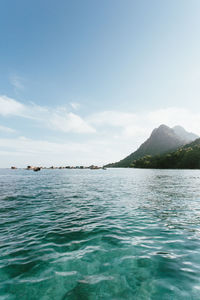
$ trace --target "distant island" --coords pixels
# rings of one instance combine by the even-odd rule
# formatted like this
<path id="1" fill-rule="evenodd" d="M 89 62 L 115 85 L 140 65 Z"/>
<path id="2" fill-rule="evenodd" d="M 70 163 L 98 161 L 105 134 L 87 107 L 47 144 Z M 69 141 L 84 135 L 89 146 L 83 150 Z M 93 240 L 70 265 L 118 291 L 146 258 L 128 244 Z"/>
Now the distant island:
<path id="1" fill-rule="evenodd" d="M 106 170 L 106 167 L 105 166 L 101 167 L 95 165 L 85 166 L 58 166 L 60 167 L 54 166 L 49 167 L 39 166 L 32 166 L 30 165 L 26 167 L 25 170 L 31 170 L 36 172 L 41 170 L 44 169 L 52 169 L 50 170 L 59 169 L 84 169 L 97 170 L 101 169 Z M 18 168 L 15 166 L 11 166 L 12 171 L 13 170 L 15 170 Z"/>
<path id="2" fill-rule="evenodd" d="M 200 169 L 200 141 L 199 136 L 191 132 L 187 132 L 184 128 L 180 126 L 176 126 L 172 128 L 165 125 L 160 125 L 158 128 L 154 129 L 149 138 L 134 152 L 125 158 L 120 161 L 115 163 L 108 164 L 104 167 L 111 167 L 115 168 L 122 167 L 145 168 L 165 168 L 163 169 L 173 168 Z"/>

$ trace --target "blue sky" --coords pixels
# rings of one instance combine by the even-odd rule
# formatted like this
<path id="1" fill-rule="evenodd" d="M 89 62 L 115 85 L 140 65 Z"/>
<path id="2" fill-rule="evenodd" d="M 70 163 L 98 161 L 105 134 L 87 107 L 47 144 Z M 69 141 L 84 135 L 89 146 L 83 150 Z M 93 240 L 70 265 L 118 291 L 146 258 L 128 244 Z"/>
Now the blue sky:
<path id="1" fill-rule="evenodd" d="M 179 124 L 199 134 L 200 110 L 200 40 L 200 2 L 196 0 L 170 0 L 166 1 L 132 0 L 85 0 L 61 1 L 45 0 L 25 1 L 0 0 L 0 167 L 6 167 L 12 164 L 22 166 L 29 164 L 87 164 L 94 163 L 101 164 L 120 159 L 136 149 L 141 142 L 149 135 L 153 128 L 163 123 L 171 126 Z"/>

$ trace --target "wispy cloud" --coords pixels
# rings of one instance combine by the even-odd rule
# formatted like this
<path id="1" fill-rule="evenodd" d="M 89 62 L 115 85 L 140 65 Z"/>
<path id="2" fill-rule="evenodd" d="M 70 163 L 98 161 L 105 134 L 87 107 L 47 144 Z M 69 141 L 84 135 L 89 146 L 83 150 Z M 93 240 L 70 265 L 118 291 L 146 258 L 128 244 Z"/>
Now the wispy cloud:
<path id="1" fill-rule="evenodd" d="M 66 113 L 63 115 L 62 115 L 57 112 L 56 112 L 51 115 L 51 120 L 48 121 L 49 124 L 49 128 L 55 129 L 65 132 L 84 133 L 94 133 L 95 131 L 95 129 L 91 126 L 79 116 L 71 112 L 70 113 Z"/>
<path id="2" fill-rule="evenodd" d="M 150 133 L 153 129 L 161 124 L 165 124 L 169 126 L 181 125 L 185 127 L 187 130 L 192 131 L 200 135 L 200 130 L 199 126 L 200 122 L 200 113 L 196 112 L 193 112 L 183 108 L 173 107 L 168 108 L 136 113 L 130 113 L 115 111 L 107 111 L 101 112 L 88 116 L 88 122 L 97 128 L 104 128 L 106 127 L 115 128 L 121 136 L 129 138 L 132 137 L 136 137 L 140 135 L 144 137 Z"/>
<path id="3" fill-rule="evenodd" d="M 22 137 L 11 139 L 0 139 L 1 154 L 7 159 L 7 165 L 11 164 L 10 158 L 11 156 L 18 161 L 25 164 L 33 163 L 48 164 L 86 164 L 95 163 L 103 164 L 121 159 L 137 149 L 140 144 L 148 137 L 153 129 L 163 123 L 171 127 L 177 125 L 181 125 L 188 130 L 200 135 L 200 131 L 199 127 L 200 121 L 200 113 L 188 110 L 183 108 L 173 107 L 151 111 L 141 112 L 136 112 L 104 111 L 91 114 L 84 118 L 77 114 L 66 109 L 66 107 L 51 107 L 39 106 L 33 103 L 28 103 L 24 104 L 5 96 L 0 96 L 0 116 L 9 120 L 14 116 L 35 122 L 42 128 L 45 127 L 52 131 L 58 131 L 66 133 L 86 134 L 83 139 L 70 140 L 70 135 L 66 135 L 68 140 L 63 140 L 59 142 L 55 135 L 51 136 L 51 142 L 47 140 L 33 139 Z M 10 128 L 1 126 L 0 131 L 10 133 L 14 131 Z M 17 160 L 18 156 L 21 160 Z M 53 138 L 55 136 L 55 143 Z"/>
<path id="4" fill-rule="evenodd" d="M 94 133 L 95 129 L 86 121 L 78 115 L 71 112 L 66 111 L 66 108 L 54 108 L 39 106 L 33 103 L 23 104 L 19 102 L 14 99 L 4 96 L 0 96 L 0 115 L 5 116 L 3 117 L 10 116 L 16 116 L 31 119 L 45 126 L 50 129 L 64 132 L 83 133 Z"/>
<path id="5" fill-rule="evenodd" d="M 75 110 L 78 110 L 80 108 L 80 104 L 76 102 L 70 102 L 70 106 Z"/>
<path id="6" fill-rule="evenodd" d="M 102 128 L 100 127 L 106 128 L 112 130 L 112 128 L 116 128 L 116 134 L 118 134 L 118 136 L 131 137 L 137 136 L 141 134 L 144 134 L 144 129 L 140 121 L 141 121 L 141 116 L 135 113 L 131 113 L 115 111 L 103 111 L 105 112 L 96 113 L 92 115 L 91 114 L 88 118 L 89 123 L 98 128 Z"/>
<path id="7" fill-rule="evenodd" d="M 11 128 L 0 125 L 0 132 L 9 133 L 14 133 L 17 131 Z"/>
<path id="8" fill-rule="evenodd" d="M 0 96 L 0 115 L 7 117 L 16 116 L 34 120 L 35 121 L 50 129 L 64 132 L 85 133 L 94 133 L 107 132 L 107 134 L 115 132 L 115 136 L 128 137 L 126 138 L 135 137 L 141 135 L 143 136 L 149 134 L 152 129 L 163 123 L 169 126 L 173 126 L 179 124 L 186 127 L 187 130 L 193 131 L 198 134 L 200 134 L 199 123 L 200 125 L 200 114 L 197 112 L 193 112 L 183 108 L 173 107 L 151 111 L 141 112 L 138 113 L 134 112 L 106 111 L 91 114 L 84 118 L 79 115 L 69 111 L 64 107 L 50 107 L 40 106 L 30 102 L 31 103 L 24 104 L 6 96 Z"/>
<path id="9" fill-rule="evenodd" d="M 0 115 L 5 116 L 24 116 L 26 111 L 26 107 L 21 103 L 13 99 L 6 96 L 0 96 Z"/>
<path id="10" fill-rule="evenodd" d="M 10 77 L 10 81 L 11 85 L 16 89 L 14 90 L 24 90 L 25 86 L 24 88 L 24 80 L 21 76 L 14 74 L 13 73 Z"/>
<path id="11" fill-rule="evenodd" d="M 6 139 L 0 138 L 0 153 L 4 158 L 1 162 L 1 167 L 7 167 L 11 165 L 15 165 L 23 167 L 30 164 L 37 165 L 44 165 L 48 166 L 55 165 L 89 165 L 93 163 L 100 164 L 104 163 L 105 152 L 109 158 L 111 155 L 108 145 L 106 141 L 102 142 L 97 141 L 93 140 L 81 143 L 68 141 L 69 142 L 61 142 L 59 143 L 42 140 L 35 140 L 24 137 L 17 137 L 19 138 Z"/>

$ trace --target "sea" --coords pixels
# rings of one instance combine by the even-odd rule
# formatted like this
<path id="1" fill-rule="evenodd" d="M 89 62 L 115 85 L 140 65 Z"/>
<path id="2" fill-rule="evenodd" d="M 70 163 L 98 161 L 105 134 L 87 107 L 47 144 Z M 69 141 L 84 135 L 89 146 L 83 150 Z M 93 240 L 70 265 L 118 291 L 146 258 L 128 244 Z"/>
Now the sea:
<path id="1" fill-rule="evenodd" d="M 117 300 L 121 299 L 156 300 L 170 300 L 183 299 L 200 300 L 200 170 L 109 169 L 105 170 L 72 169 L 54 170 L 43 170 L 36 172 L 20 169 L 14 170 L 0 169 L 0 300 L 47 300 L 51 299 L 60 300 Z"/>

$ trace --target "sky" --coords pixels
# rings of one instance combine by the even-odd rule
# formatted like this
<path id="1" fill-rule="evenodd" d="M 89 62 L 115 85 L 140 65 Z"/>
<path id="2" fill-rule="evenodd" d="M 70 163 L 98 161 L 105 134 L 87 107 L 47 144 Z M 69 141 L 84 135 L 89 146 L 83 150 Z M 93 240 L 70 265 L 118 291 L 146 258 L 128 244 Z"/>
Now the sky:
<path id="1" fill-rule="evenodd" d="M 36 165 L 78 165 L 103 164 L 117 161 L 134 151 L 150 134 L 153 129 L 161 124 L 170 126 L 181 125 L 188 130 L 200 135 L 200 0 L 170 0 L 166 1 L 148 0 L 39 0 L 30 1 L 24 0 L 0 0 L 0 167 Z"/>

